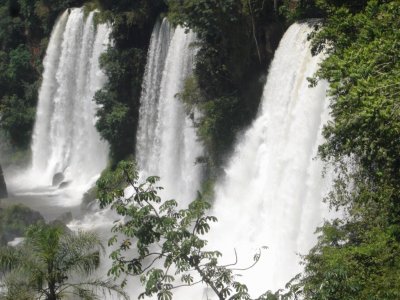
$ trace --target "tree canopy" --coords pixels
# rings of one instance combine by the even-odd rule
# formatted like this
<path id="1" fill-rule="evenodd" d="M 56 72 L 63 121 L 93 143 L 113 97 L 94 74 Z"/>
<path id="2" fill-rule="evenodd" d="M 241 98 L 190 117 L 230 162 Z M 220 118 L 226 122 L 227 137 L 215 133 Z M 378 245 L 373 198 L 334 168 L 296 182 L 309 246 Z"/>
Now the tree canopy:
<path id="1" fill-rule="evenodd" d="M 246 286 L 237 280 L 238 272 L 246 270 L 235 268 L 236 262 L 226 265 L 220 265 L 219 258 L 223 255 L 219 252 L 207 249 L 207 241 L 202 236 L 210 230 L 210 223 L 218 221 L 215 217 L 205 214 L 211 205 L 202 199 L 201 195 L 186 208 L 180 208 L 175 200 L 162 200 L 157 193 L 163 188 L 157 186 L 158 177 L 149 177 L 143 182 L 139 182 L 139 177 L 134 162 L 123 161 L 118 166 L 115 171 L 106 173 L 97 183 L 99 199 L 102 207 L 109 206 L 121 216 L 121 220 L 117 221 L 112 230 L 115 234 L 109 241 L 109 245 L 119 245 L 110 255 L 113 261 L 113 265 L 109 272 L 116 277 L 123 275 L 140 276 L 140 280 L 144 286 L 144 292 L 138 297 L 157 295 L 158 299 L 169 300 L 173 298 L 173 290 L 180 287 L 204 283 L 211 288 L 215 295 L 221 300 L 227 299 L 246 300 L 251 299 Z M 254 255 L 254 265 L 260 260 L 261 251 Z M 257 299 L 269 299 L 270 294 L 266 293 Z M 130 279 L 126 277 L 124 284 Z"/>

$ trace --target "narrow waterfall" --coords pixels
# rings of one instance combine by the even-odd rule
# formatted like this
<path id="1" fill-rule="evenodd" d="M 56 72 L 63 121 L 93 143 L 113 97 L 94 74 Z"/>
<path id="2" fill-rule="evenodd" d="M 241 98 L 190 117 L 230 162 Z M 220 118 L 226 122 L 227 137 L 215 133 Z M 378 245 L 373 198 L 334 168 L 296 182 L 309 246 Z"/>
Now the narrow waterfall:
<path id="1" fill-rule="evenodd" d="M 33 186 L 51 186 L 53 177 L 57 173 L 63 173 L 65 182 L 70 182 L 69 190 L 73 191 L 78 197 L 93 184 L 95 179 L 106 166 L 108 153 L 108 145 L 102 141 L 95 127 L 95 116 L 96 106 L 92 99 L 96 91 L 101 88 L 106 79 L 99 66 L 99 56 L 106 48 L 109 38 L 109 27 L 105 24 L 93 25 L 94 12 L 84 15 L 83 9 L 76 8 L 68 10 L 60 17 L 53 30 L 44 61 L 44 71 L 42 85 L 39 92 L 39 99 L 33 137 L 32 150 L 32 167 L 27 184 Z M 67 203 L 71 205 L 75 203 Z"/>
<path id="2" fill-rule="evenodd" d="M 191 45 L 195 38 L 193 32 L 185 33 L 185 29 L 179 27 L 173 30 L 165 18 L 161 24 L 157 24 L 153 30 L 143 85 L 137 142 L 136 157 L 144 176 L 156 175 L 161 177 L 160 185 L 164 187 L 163 197 L 177 199 L 187 203 L 194 199 L 200 183 L 201 167 L 195 165 L 196 158 L 202 154 L 202 148 L 197 141 L 196 133 L 191 120 L 186 116 L 183 104 L 175 96 L 182 90 L 185 78 L 192 73 L 194 52 Z"/>
<path id="3" fill-rule="evenodd" d="M 320 58 L 311 56 L 307 36 L 311 29 L 307 23 L 292 25 L 285 34 L 276 53 L 270 69 L 257 118 L 241 139 L 227 168 L 225 179 L 216 188 L 216 200 L 213 213 L 220 221 L 213 227 L 210 241 L 213 248 L 223 250 L 224 258 L 229 262 L 235 262 L 234 248 L 238 249 L 239 267 L 250 265 L 252 261 L 252 253 L 262 246 L 267 246 L 268 250 L 264 251 L 260 263 L 250 270 L 243 272 L 244 276 L 239 279 L 248 284 L 249 289 L 256 297 L 269 289 L 274 291 L 280 288 L 301 270 L 297 253 L 305 254 L 316 241 L 313 233 L 326 215 L 327 209 L 322 202 L 329 179 L 322 177 L 322 163 L 315 159 L 318 145 L 322 143 L 321 130 L 329 115 L 326 94 L 326 84 L 320 83 L 316 88 L 309 88 L 307 78 L 316 72 Z"/>

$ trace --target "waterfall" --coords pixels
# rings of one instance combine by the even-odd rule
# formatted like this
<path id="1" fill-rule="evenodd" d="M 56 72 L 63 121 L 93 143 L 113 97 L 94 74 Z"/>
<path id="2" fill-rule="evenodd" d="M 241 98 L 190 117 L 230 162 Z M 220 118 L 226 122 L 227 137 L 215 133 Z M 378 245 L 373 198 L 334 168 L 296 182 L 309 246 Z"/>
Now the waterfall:
<path id="1" fill-rule="evenodd" d="M 185 33 L 185 29 L 180 27 L 173 30 L 165 18 L 161 24 L 156 24 L 152 33 L 151 42 L 143 84 L 137 141 L 136 158 L 144 176 L 156 175 L 161 177 L 161 185 L 165 189 L 161 196 L 166 200 L 172 198 L 188 203 L 193 200 L 199 187 L 201 175 L 201 167 L 195 165 L 196 158 L 202 154 L 202 148 L 197 141 L 196 133 L 191 120 L 186 116 L 183 104 L 176 98 L 176 94 L 182 91 L 185 78 L 192 73 L 194 52 L 190 44 L 196 39 L 192 32 Z"/>
<path id="2" fill-rule="evenodd" d="M 212 212 L 219 220 L 218 224 L 212 228 L 210 243 L 214 248 L 223 250 L 225 262 L 235 262 L 234 247 L 239 251 L 239 267 L 251 265 L 253 253 L 262 246 L 267 246 L 258 265 L 248 271 L 242 272 L 245 276 L 238 279 L 248 284 L 249 289 L 256 297 L 269 289 L 274 291 L 283 287 L 295 275 L 301 271 L 296 253 L 305 254 L 316 241 L 313 233 L 326 215 L 327 209 L 322 201 L 328 187 L 329 179 L 322 177 L 322 163 L 315 159 L 318 145 L 322 143 L 321 130 L 329 115 L 326 94 L 326 84 L 322 82 L 316 88 L 309 88 L 307 79 L 317 71 L 321 57 L 311 57 L 307 35 L 312 31 L 308 23 L 293 24 L 285 34 L 277 50 L 269 72 L 257 118 L 241 138 L 225 171 L 225 179 L 216 186 L 216 201 Z"/>
<path id="3" fill-rule="evenodd" d="M 27 184 L 34 186 L 51 186 L 53 177 L 56 173 L 63 172 L 66 182 L 70 182 L 69 190 L 74 192 L 79 199 L 83 192 L 89 188 L 106 165 L 108 154 L 108 145 L 102 141 L 95 127 L 95 119 L 96 106 L 92 99 L 96 91 L 102 87 L 106 79 L 99 66 L 99 56 L 106 49 L 110 34 L 109 26 L 105 24 L 94 25 L 94 11 L 85 16 L 82 8 L 68 9 L 58 20 L 52 32 L 44 61 L 44 68 L 43 79 L 39 94 L 36 121 L 34 128 L 32 148 L 32 167 Z"/>

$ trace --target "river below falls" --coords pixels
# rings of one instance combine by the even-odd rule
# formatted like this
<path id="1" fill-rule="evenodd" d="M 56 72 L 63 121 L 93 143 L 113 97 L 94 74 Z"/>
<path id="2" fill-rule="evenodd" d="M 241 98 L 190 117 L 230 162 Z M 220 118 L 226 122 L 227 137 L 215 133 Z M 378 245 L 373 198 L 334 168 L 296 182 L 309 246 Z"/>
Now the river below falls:
<path id="1" fill-rule="evenodd" d="M 62 206 L 58 204 L 62 201 L 68 201 L 68 197 L 56 191 L 40 189 L 32 190 L 21 191 L 17 193 L 10 193 L 9 197 L 5 199 L 0 200 L 1 206 L 7 206 L 17 204 L 21 204 L 41 213 L 41 214 L 45 219 L 47 221 L 52 221 L 64 216 L 68 213 L 71 213 L 74 219 L 78 219 L 82 217 L 84 213 L 82 211 L 80 205 L 68 206 Z"/>

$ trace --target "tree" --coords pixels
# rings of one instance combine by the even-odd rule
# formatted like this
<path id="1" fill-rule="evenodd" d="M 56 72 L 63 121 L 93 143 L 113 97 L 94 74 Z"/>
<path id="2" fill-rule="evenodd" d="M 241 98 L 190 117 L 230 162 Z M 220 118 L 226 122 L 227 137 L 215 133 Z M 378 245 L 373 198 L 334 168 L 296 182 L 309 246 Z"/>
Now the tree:
<path id="1" fill-rule="evenodd" d="M 182 286 L 191 286 L 203 282 L 211 288 L 220 300 L 227 299 L 250 299 L 246 285 L 236 281 L 237 271 L 244 270 L 235 268 L 235 263 L 227 265 L 220 265 L 217 260 L 223 255 L 219 252 L 206 250 L 207 241 L 201 237 L 210 230 L 210 222 L 217 222 L 215 217 L 206 215 L 206 211 L 210 208 L 210 204 L 203 200 L 201 195 L 185 209 L 178 209 L 178 203 L 174 200 L 162 201 L 158 195 L 160 188 L 156 185 L 159 178 L 154 176 L 150 177 L 143 183 L 138 183 L 138 173 L 134 163 L 122 161 L 118 166 L 115 171 L 104 174 L 97 183 L 99 199 L 102 207 L 109 206 L 124 218 L 115 224 L 112 231 L 117 234 L 110 239 L 109 246 L 119 242 L 119 246 L 112 253 L 113 264 L 109 273 L 117 277 L 123 274 L 140 276 L 141 281 L 145 287 L 145 291 L 141 294 L 139 298 L 156 294 L 158 299 L 167 300 L 172 299 L 172 290 Z M 260 258 L 260 251 L 254 257 L 254 266 Z M 125 237 L 120 242 L 118 238 L 121 234 Z M 266 294 L 257 299 L 268 299 Z"/>
<path id="2" fill-rule="evenodd" d="M 128 298 L 123 291 L 109 280 L 89 279 L 79 276 L 89 276 L 98 268 L 100 261 L 100 252 L 102 246 L 96 234 L 80 232 L 76 234 L 59 225 L 47 225 L 43 223 L 29 227 L 22 245 L 15 247 L 5 247 L 0 250 L 0 264 L 2 276 L 2 299 L 36 299 L 57 300 L 68 294 L 76 295 L 84 299 L 97 299 L 96 290 L 100 289 L 104 292 L 115 292 L 126 298 Z"/>

